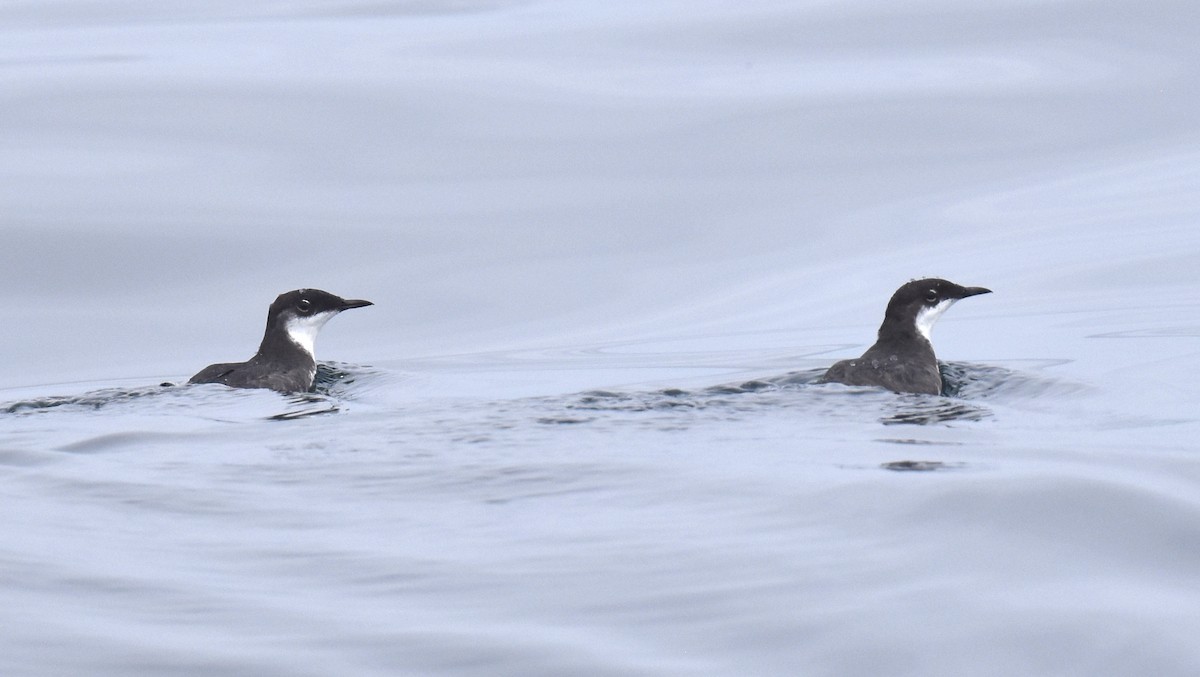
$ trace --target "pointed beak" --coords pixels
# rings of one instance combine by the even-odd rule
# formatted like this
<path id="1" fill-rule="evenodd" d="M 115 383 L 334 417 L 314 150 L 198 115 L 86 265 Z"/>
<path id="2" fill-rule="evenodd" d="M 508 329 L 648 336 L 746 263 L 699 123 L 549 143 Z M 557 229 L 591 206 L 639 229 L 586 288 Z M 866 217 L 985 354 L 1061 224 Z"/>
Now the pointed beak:
<path id="1" fill-rule="evenodd" d="M 348 309 L 357 308 L 374 305 L 372 302 L 365 300 L 350 299 L 352 300 L 345 300 L 344 299 L 338 311 L 343 311 Z"/>
<path id="2" fill-rule="evenodd" d="M 962 298 L 988 293 L 992 293 L 990 289 L 979 287 L 967 287 L 963 289 Z"/>

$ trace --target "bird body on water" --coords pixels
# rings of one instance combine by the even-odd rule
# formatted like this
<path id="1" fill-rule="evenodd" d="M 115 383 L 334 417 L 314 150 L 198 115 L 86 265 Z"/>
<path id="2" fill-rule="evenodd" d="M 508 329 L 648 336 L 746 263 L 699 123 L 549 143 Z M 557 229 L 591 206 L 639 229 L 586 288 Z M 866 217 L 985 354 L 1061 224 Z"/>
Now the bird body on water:
<path id="1" fill-rule="evenodd" d="M 366 300 L 347 300 L 325 291 L 313 289 L 300 289 L 281 294 L 270 307 L 264 337 L 256 354 L 246 362 L 213 364 L 205 368 L 191 378 L 188 383 L 218 383 L 237 388 L 265 388 L 284 393 L 306 392 L 312 388 L 316 370 L 314 347 L 316 335 L 324 324 L 335 315 L 348 309 L 374 305 Z"/>
<path id="2" fill-rule="evenodd" d="M 876 386 L 903 393 L 943 394 L 944 385 L 930 338 L 932 326 L 944 311 L 962 298 L 991 292 L 983 287 L 964 287 L 940 278 L 926 278 L 905 283 L 891 297 L 878 333 L 878 340 L 861 357 L 834 363 L 819 381 L 851 385 Z"/>

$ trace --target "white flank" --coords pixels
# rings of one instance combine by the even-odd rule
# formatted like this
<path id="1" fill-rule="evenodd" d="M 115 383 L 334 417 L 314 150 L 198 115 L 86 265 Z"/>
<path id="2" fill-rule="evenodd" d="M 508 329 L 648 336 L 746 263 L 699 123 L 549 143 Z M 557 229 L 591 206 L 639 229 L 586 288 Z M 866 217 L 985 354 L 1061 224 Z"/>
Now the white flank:
<path id="1" fill-rule="evenodd" d="M 944 299 L 934 306 L 922 308 L 918 313 L 916 320 L 916 326 L 918 331 L 927 341 L 931 341 L 930 337 L 932 328 L 939 317 L 952 305 L 958 300 L 956 299 Z"/>
<path id="2" fill-rule="evenodd" d="M 290 339 L 308 353 L 315 361 L 315 339 L 319 331 L 329 319 L 336 315 L 338 311 L 330 311 L 306 317 L 290 317 L 285 326 Z"/>

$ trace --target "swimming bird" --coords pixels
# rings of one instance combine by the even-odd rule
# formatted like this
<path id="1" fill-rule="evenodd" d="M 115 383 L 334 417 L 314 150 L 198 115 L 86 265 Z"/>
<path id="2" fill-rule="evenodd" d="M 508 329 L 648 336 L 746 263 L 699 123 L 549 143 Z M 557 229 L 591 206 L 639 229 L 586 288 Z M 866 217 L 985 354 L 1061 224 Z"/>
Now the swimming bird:
<path id="1" fill-rule="evenodd" d="M 928 278 L 911 281 L 901 286 L 890 299 L 875 343 L 859 358 L 836 362 L 818 382 L 833 382 L 851 385 L 879 386 L 895 392 L 906 393 L 943 394 L 944 386 L 930 339 L 930 332 L 934 323 L 952 305 L 963 298 L 992 292 L 983 287 L 964 287 L 940 278 Z"/>
<path id="2" fill-rule="evenodd" d="M 335 315 L 345 310 L 374 305 L 366 300 L 347 300 L 325 291 L 314 289 L 300 289 L 280 294 L 269 308 L 265 333 L 257 353 L 246 362 L 213 364 L 205 368 L 191 378 L 188 383 L 218 383 L 237 388 L 265 388 L 284 393 L 306 392 L 312 388 L 316 370 L 314 351 L 315 338 L 322 326 Z"/>

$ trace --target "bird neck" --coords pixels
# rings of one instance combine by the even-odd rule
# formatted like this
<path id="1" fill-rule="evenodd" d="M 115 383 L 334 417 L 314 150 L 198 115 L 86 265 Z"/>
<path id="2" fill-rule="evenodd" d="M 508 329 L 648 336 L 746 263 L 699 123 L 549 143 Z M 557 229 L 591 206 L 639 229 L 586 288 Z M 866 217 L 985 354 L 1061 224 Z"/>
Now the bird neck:
<path id="1" fill-rule="evenodd" d="M 313 352 L 311 340 L 303 344 L 296 339 L 285 323 L 277 321 L 269 323 L 255 359 L 261 362 L 279 362 L 299 364 L 309 368 L 315 364 L 315 356 Z"/>

